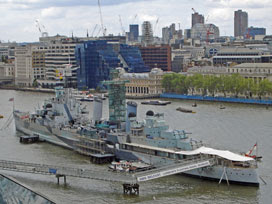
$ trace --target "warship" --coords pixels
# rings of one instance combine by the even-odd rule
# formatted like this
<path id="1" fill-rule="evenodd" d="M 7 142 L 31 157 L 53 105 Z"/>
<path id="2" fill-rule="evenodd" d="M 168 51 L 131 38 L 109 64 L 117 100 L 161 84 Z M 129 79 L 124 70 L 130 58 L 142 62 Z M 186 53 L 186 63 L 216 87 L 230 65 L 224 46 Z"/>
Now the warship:
<path id="1" fill-rule="evenodd" d="M 245 185 L 259 186 L 259 178 L 257 172 L 257 161 L 251 158 L 225 150 L 220 150 L 204 146 L 203 143 L 192 139 L 188 135 L 184 130 L 171 130 L 164 119 L 164 114 L 160 113 L 155 114 L 152 110 L 146 112 L 146 118 L 141 122 L 136 120 L 136 108 L 138 104 L 128 103 L 128 110 L 133 110 L 127 114 L 129 121 L 126 128 L 126 132 L 112 132 L 108 134 L 107 139 L 108 143 L 111 143 L 112 152 L 116 155 L 117 158 L 124 160 L 139 160 L 154 166 L 158 167 L 170 165 L 177 163 L 183 160 L 191 160 L 199 158 L 212 158 L 215 162 L 212 166 L 200 168 L 184 172 L 184 175 L 219 181 L 223 179 L 230 183 L 235 183 Z"/>
<path id="2" fill-rule="evenodd" d="M 249 157 L 223 150 L 219 150 L 204 146 L 201 142 L 196 141 L 189 137 L 187 133 L 183 130 L 171 130 L 164 119 L 164 115 L 160 113 L 155 113 L 151 110 L 146 113 L 146 118 L 142 121 L 137 121 L 137 103 L 130 101 L 126 103 L 124 82 L 113 81 L 108 83 L 109 89 L 109 121 L 105 122 L 101 121 L 102 113 L 102 100 L 95 99 L 93 117 L 92 121 L 87 118 L 87 113 L 86 108 L 81 108 L 80 102 L 75 99 L 69 90 L 61 87 L 56 88 L 56 97 L 46 100 L 41 108 L 32 113 L 18 111 L 14 111 L 15 125 L 17 130 L 30 135 L 36 134 L 42 140 L 74 150 L 79 153 L 90 156 L 95 153 L 100 154 L 113 154 L 117 159 L 131 161 L 140 161 L 151 165 L 155 167 L 167 166 L 184 160 L 204 157 L 214 159 L 215 163 L 211 166 L 195 169 L 184 172 L 185 175 L 200 177 L 204 179 L 219 180 L 225 180 L 231 183 L 259 186 L 259 178 L 257 172 L 257 164 L 255 160 Z"/>
<path id="3" fill-rule="evenodd" d="M 44 141 L 70 149 L 77 151 L 77 152 L 88 156 L 95 153 L 105 153 L 105 143 L 103 139 L 105 136 L 105 132 L 109 126 L 96 120 L 102 117 L 102 100 L 97 97 L 94 98 L 94 103 L 93 120 L 91 121 L 88 117 L 89 112 L 86 110 L 86 106 L 81 108 L 81 103 L 74 96 L 71 89 L 60 87 L 56 87 L 55 92 L 56 96 L 52 98 L 45 100 L 41 108 L 32 113 L 15 110 L 13 112 L 16 130 L 28 135 L 37 135 L 40 141 Z"/>

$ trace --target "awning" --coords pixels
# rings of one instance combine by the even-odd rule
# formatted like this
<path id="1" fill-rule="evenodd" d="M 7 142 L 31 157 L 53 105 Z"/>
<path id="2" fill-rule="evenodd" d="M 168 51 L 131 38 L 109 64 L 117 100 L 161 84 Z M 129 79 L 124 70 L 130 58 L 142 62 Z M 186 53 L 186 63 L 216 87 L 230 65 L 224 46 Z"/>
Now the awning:
<path id="1" fill-rule="evenodd" d="M 214 155 L 233 161 L 240 161 L 242 162 L 247 161 L 251 161 L 255 159 L 241 155 L 225 150 L 219 150 L 203 146 L 199 148 L 191 151 L 180 151 L 176 152 L 176 153 L 184 155 L 192 155 L 203 154 Z"/>

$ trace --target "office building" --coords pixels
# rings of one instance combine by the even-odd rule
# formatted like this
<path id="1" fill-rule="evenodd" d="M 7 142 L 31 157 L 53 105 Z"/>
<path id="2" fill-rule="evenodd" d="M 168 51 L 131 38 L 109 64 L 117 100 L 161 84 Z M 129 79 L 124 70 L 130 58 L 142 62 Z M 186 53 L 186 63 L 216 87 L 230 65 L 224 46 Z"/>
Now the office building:
<path id="1" fill-rule="evenodd" d="M 175 25 L 174 23 L 172 24 L 168 27 L 166 27 L 162 28 L 162 40 L 164 44 L 174 44 L 176 40 L 181 40 L 182 36 L 182 31 L 181 29 L 177 30 L 175 29 Z"/>
<path id="2" fill-rule="evenodd" d="M 203 24 L 204 24 L 204 16 L 200 14 L 197 12 L 196 12 L 192 14 L 192 26 L 190 27 L 192 27 L 196 24 L 198 23 Z"/>
<path id="3" fill-rule="evenodd" d="M 247 28 L 244 34 L 244 38 L 248 39 L 251 38 L 255 39 L 255 36 L 258 35 L 264 35 L 262 36 L 266 35 L 266 30 L 265 28 L 261 28 L 250 26 L 252 27 Z"/>
<path id="4" fill-rule="evenodd" d="M 119 80 L 123 80 L 128 81 L 125 85 L 126 89 L 126 96 L 133 97 L 145 97 L 158 96 L 163 93 L 163 89 L 162 84 L 161 84 L 164 72 L 161 69 L 157 68 L 153 68 L 150 72 L 146 73 L 126 73 L 124 69 L 120 68 L 119 71 Z"/>
<path id="5" fill-rule="evenodd" d="M 138 41 L 139 33 L 139 25 L 137 24 L 131 24 L 130 26 L 129 24 L 129 29 L 128 40 L 131 41 Z"/>
<path id="6" fill-rule="evenodd" d="M 225 65 L 225 66 L 231 63 L 241 64 L 242 63 L 258 63 L 262 62 L 262 51 L 255 49 L 245 48 L 235 47 L 233 48 L 224 48 L 217 52 L 216 56 L 213 56 L 213 64 L 216 65 Z"/>
<path id="7" fill-rule="evenodd" d="M 204 24 L 198 23 L 194 25 L 191 30 L 191 38 L 194 39 L 200 39 L 201 41 L 214 42 L 220 35 L 219 28 L 213 24 Z"/>
<path id="8" fill-rule="evenodd" d="M 142 44 L 145 45 L 151 45 L 153 42 L 153 32 L 151 23 L 148 21 L 144 21 L 142 25 Z"/>
<path id="9" fill-rule="evenodd" d="M 164 71 L 171 71 L 171 47 L 168 45 L 152 45 L 150 46 L 141 46 L 139 47 L 141 51 L 141 55 L 143 59 L 145 65 L 149 67 L 150 69 L 159 67 L 160 68 Z"/>
<path id="10" fill-rule="evenodd" d="M 239 10 L 234 12 L 234 35 L 235 37 L 244 36 L 244 32 L 245 34 L 247 27 L 248 29 L 248 16 L 247 12 L 241 11 L 243 10 Z"/>
<path id="11" fill-rule="evenodd" d="M 16 47 L 15 50 L 15 85 L 22 86 L 32 86 L 34 79 L 34 72 L 32 66 L 32 53 L 33 49 L 37 46 L 31 44 L 27 44 L 25 45 L 21 45 Z"/>
<path id="12" fill-rule="evenodd" d="M 100 81 L 109 80 L 110 76 L 110 70 L 115 69 L 120 66 L 125 68 L 129 72 L 145 72 L 149 71 L 149 67 L 145 66 L 138 47 L 133 47 L 125 44 L 113 43 L 103 40 L 98 40 L 96 41 L 90 41 L 81 43 L 76 46 L 76 55 L 77 63 L 79 68 L 77 71 L 78 80 L 77 83 L 79 89 L 88 88 L 95 88 L 101 85 Z"/>

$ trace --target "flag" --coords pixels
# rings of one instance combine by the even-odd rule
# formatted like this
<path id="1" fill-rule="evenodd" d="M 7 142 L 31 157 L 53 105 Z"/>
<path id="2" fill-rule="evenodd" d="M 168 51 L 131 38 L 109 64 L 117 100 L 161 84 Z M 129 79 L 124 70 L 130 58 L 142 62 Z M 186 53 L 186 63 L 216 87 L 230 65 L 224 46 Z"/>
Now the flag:
<path id="1" fill-rule="evenodd" d="M 14 98 L 9 98 L 9 101 L 14 101 Z"/>

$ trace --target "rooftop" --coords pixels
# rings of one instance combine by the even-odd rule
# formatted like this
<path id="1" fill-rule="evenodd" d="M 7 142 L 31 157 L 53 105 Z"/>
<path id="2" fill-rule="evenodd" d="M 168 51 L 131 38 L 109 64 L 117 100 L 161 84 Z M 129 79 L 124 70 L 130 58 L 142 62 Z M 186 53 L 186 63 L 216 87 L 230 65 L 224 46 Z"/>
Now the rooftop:
<path id="1" fill-rule="evenodd" d="M 244 64 L 235 65 L 234 68 L 272 68 L 272 63 L 242 63 Z"/>

